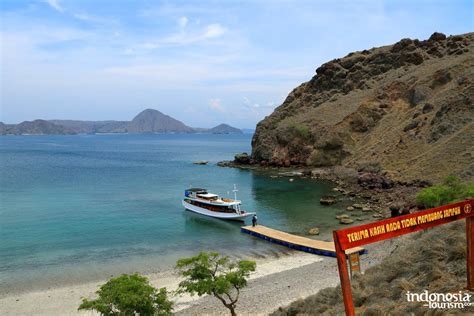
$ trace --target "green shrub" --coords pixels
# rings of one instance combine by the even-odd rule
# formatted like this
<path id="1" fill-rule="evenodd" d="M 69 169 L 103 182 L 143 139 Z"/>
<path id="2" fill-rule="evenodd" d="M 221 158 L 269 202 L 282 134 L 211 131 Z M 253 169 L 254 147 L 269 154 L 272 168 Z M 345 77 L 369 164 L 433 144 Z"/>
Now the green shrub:
<path id="1" fill-rule="evenodd" d="M 290 128 L 294 131 L 297 136 L 303 139 L 308 140 L 311 136 L 311 132 L 310 128 L 306 125 L 302 123 L 291 122 L 289 125 Z"/>
<path id="2" fill-rule="evenodd" d="M 196 294 L 200 296 L 205 294 L 212 295 L 221 301 L 224 306 L 229 309 L 231 315 L 236 316 L 235 308 L 240 294 L 240 290 L 247 285 L 247 279 L 251 272 L 255 271 L 256 265 L 255 261 L 241 260 L 237 262 L 233 262 L 226 256 L 222 256 L 215 252 L 202 252 L 195 256 L 178 260 L 176 267 L 185 279 L 179 285 L 179 292 L 186 292 L 192 295 Z"/>
<path id="3" fill-rule="evenodd" d="M 458 177 L 454 176 L 447 176 L 441 184 L 433 186 L 423 189 L 418 192 L 416 196 L 417 202 L 421 205 L 426 208 L 430 208 L 462 200 L 468 198 L 472 198 L 474 195 L 474 183 L 466 184 L 468 183 L 462 183 Z"/>
<path id="4" fill-rule="evenodd" d="M 161 315 L 159 316 L 171 315 L 173 303 L 168 300 L 166 288 L 156 289 L 150 285 L 147 278 L 137 274 L 127 275 L 125 274 L 116 278 L 112 278 L 108 282 L 101 286 L 97 292 L 98 298 L 94 300 L 83 299 L 83 303 L 79 306 L 79 310 L 95 310 L 101 314 L 106 316 L 119 315 L 129 316 L 139 315 L 143 316 L 152 315 Z"/>

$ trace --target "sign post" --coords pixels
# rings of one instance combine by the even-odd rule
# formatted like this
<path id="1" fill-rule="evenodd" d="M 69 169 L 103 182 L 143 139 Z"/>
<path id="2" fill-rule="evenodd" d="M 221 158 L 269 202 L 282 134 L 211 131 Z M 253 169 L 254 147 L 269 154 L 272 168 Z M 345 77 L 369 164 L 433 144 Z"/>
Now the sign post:
<path id="1" fill-rule="evenodd" d="M 360 264 L 360 260 L 359 253 L 357 252 L 355 252 L 348 255 L 350 271 L 350 276 L 352 280 L 353 276 L 353 275 L 361 272 Z"/>
<path id="2" fill-rule="evenodd" d="M 346 260 L 346 250 L 352 248 L 376 242 L 448 223 L 462 219 L 466 219 L 467 255 L 467 290 L 474 290 L 474 252 L 472 247 L 474 242 L 474 225 L 473 212 L 474 199 L 469 199 L 464 201 L 397 217 L 335 231 L 334 230 L 333 234 L 342 292 L 345 307 L 346 315 L 355 316 L 350 283 Z"/>

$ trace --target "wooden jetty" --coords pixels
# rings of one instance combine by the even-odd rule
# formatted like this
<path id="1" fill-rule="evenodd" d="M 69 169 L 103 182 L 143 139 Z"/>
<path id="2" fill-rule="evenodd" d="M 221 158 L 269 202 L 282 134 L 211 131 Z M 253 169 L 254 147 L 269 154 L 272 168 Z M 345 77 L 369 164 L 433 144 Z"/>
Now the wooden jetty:
<path id="1" fill-rule="evenodd" d="M 281 245 L 297 250 L 319 255 L 336 257 L 336 252 L 334 242 L 321 241 L 303 237 L 273 229 L 260 225 L 254 227 L 250 226 L 245 226 L 241 227 L 241 231 L 256 237 Z M 363 254 L 367 253 L 366 249 L 359 247 L 346 250 L 346 254 L 357 252 Z"/>

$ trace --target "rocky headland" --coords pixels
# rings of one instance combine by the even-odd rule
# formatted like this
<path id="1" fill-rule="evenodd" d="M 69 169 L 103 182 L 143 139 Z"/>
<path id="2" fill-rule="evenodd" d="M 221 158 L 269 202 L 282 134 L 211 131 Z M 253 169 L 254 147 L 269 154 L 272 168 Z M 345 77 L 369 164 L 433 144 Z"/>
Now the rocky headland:
<path id="1" fill-rule="evenodd" d="M 466 181 L 474 179 L 474 89 L 471 82 L 474 77 L 474 33 L 450 36 L 435 32 L 428 40 L 403 39 L 393 45 L 351 53 L 344 57 L 330 61 L 317 68 L 315 76 L 292 91 L 280 107 L 258 124 L 252 142 L 252 154 L 238 154 L 233 161 L 220 162 L 219 166 L 272 170 L 279 176 L 302 177 L 333 181 L 336 185 L 332 198 L 334 203 L 348 198 L 372 212 L 375 219 L 418 210 L 415 195 L 420 189 L 439 181 L 448 175 L 455 175 Z M 352 210 L 358 208 L 350 207 L 347 214 L 353 214 Z"/>
<path id="2" fill-rule="evenodd" d="M 406 182 L 424 180 L 435 181 L 452 174 L 471 180 L 474 175 L 474 148 L 473 144 L 474 90 L 472 83 L 474 76 L 474 33 L 446 37 L 440 33 L 435 33 L 427 40 L 403 39 L 393 45 L 351 53 L 344 57 L 330 61 L 317 68 L 313 78 L 294 89 L 276 110 L 258 124 L 252 142 L 252 151 L 250 163 L 268 166 L 288 167 L 292 166 L 319 167 L 341 166 L 363 171 L 375 165 L 379 174 L 393 181 Z"/>

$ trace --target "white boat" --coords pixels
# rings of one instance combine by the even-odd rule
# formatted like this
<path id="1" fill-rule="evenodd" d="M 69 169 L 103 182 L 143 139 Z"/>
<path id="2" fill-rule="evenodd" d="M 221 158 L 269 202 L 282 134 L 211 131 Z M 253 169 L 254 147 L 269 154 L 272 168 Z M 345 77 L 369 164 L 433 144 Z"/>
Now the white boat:
<path id="1" fill-rule="evenodd" d="M 222 198 L 215 194 L 209 193 L 206 189 L 198 188 L 192 188 L 185 190 L 185 197 L 182 202 L 185 209 L 196 213 L 216 218 L 228 220 L 237 220 L 244 221 L 247 217 L 252 217 L 256 213 L 247 212 L 241 209 L 241 201 L 236 199 L 236 193 L 237 191 L 234 185 L 234 191 L 235 199 Z"/>

